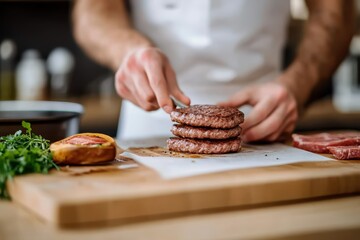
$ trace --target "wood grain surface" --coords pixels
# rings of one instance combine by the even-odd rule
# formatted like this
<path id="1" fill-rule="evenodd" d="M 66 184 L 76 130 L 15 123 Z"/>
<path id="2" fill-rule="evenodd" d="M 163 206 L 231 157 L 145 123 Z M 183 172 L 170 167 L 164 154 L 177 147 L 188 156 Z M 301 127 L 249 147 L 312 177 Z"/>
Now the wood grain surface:
<path id="1" fill-rule="evenodd" d="M 60 228 L 55 227 L 11 202 L 0 201 L 0 240 L 22 240 L 26 239 L 47 240 L 76 240 L 80 239 L 93 240 L 104 239 L 108 240 L 129 239 L 133 240 L 150 239 L 158 240 L 163 239 L 191 240 L 198 239 L 256 239 L 317 240 L 358 239 L 360 234 L 360 195 L 355 196 L 344 196 L 340 198 L 315 199 L 293 203 L 284 203 L 268 206 L 255 207 L 246 209 L 240 208 L 232 208 L 228 211 L 214 211 L 196 214 L 187 214 L 175 216 L 155 217 L 134 221 L 121 221 L 109 222 L 105 225 L 95 224 L 88 224 L 82 227 Z"/>
<path id="2" fill-rule="evenodd" d="M 237 170 L 173 180 L 163 180 L 153 171 L 142 166 L 132 169 L 108 171 L 81 175 L 75 175 L 60 173 L 54 173 L 50 175 L 29 175 L 18 177 L 8 183 L 8 187 L 13 200 L 19 203 L 46 220 L 61 226 L 68 226 L 92 222 L 104 222 L 122 219 L 189 212 L 197 212 L 212 209 L 221 209 L 238 206 L 247 207 L 262 204 L 344 194 L 349 193 L 360 192 L 360 161 L 328 161 L 313 163 L 303 163 L 279 166 Z"/>

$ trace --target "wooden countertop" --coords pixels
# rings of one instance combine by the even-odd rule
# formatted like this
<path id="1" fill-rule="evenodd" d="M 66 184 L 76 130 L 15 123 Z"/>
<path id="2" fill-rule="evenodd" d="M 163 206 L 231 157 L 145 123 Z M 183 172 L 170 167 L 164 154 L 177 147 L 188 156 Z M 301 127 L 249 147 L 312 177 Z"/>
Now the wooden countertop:
<path id="1" fill-rule="evenodd" d="M 90 225 L 77 228 L 59 229 L 45 222 L 13 202 L 0 201 L 0 240 L 17 239 L 88 239 L 167 239 L 356 239 L 360 234 L 360 194 L 335 198 L 315 199 L 310 201 L 292 202 L 278 204 L 257 206 L 249 208 L 234 208 L 223 210 L 205 212 L 189 215 L 175 215 L 159 217 L 151 217 L 124 222 L 114 222 L 105 226 L 101 225 Z M 83 121 L 88 123 L 102 121 L 102 124 L 113 123 L 114 117 L 119 115 L 120 99 L 108 99 L 103 103 L 91 98 L 77 101 L 83 104 L 88 115 L 84 115 Z M 305 114 L 304 123 L 317 120 L 321 123 L 324 115 L 336 119 L 338 115 L 329 101 L 323 101 L 311 109 Z M 351 116 L 346 114 L 346 118 L 356 119 L 359 115 Z M 106 114 L 101 116 L 100 112 Z"/>
<path id="2" fill-rule="evenodd" d="M 188 215 L 165 217 L 153 219 L 146 219 L 129 222 L 125 224 L 117 223 L 105 226 L 89 226 L 80 228 L 58 229 L 48 225 L 14 203 L 6 201 L 0 201 L 0 239 L 4 240 L 23 239 L 62 239 L 84 239 L 88 240 L 95 239 L 214 239 L 356 239 L 360 234 L 360 195 L 352 195 L 339 198 L 321 199 L 310 201 L 269 206 L 260 206 L 249 209 L 233 209 L 225 211 L 212 212 L 195 215 Z"/>

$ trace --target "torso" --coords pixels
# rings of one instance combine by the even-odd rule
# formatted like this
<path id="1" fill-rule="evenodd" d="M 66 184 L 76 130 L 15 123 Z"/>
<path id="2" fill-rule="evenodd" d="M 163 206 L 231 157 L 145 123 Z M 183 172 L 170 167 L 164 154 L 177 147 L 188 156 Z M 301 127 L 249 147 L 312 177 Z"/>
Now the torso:
<path id="1" fill-rule="evenodd" d="M 289 14 L 289 0 L 226 0 L 198 0 L 194 1 L 184 0 L 131 0 L 132 16 L 135 27 L 142 33 L 153 41 L 168 57 L 175 70 L 180 87 L 191 99 L 193 104 L 213 104 L 225 100 L 236 91 L 240 90 L 243 85 L 251 82 L 272 80 L 279 74 L 281 67 L 281 56 L 286 34 L 286 30 Z M 137 137 L 136 129 L 131 127 L 132 123 L 131 116 L 141 116 L 147 120 L 147 126 L 152 118 L 152 128 L 156 128 L 157 122 L 162 121 L 155 133 L 169 133 L 169 128 L 164 130 L 164 124 L 172 126 L 168 116 L 160 110 L 150 113 L 137 109 L 131 103 L 125 103 L 122 113 L 118 135 L 122 138 Z"/>

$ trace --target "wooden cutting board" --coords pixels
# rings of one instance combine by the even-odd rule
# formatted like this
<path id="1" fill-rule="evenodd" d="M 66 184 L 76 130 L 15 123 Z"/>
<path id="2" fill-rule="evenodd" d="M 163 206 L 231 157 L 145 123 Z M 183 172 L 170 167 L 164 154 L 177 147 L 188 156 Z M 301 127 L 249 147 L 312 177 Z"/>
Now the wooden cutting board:
<path id="1" fill-rule="evenodd" d="M 125 221 L 129 218 L 150 216 L 174 213 L 197 212 L 212 209 L 220 209 L 237 206 L 248 207 L 253 205 L 311 198 L 349 193 L 360 192 L 360 160 L 352 161 L 328 161 L 308 163 L 301 163 L 278 166 L 236 170 L 192 177 L 170 180 L 163 180 L 152 170 L 140 165 L 138 168 L 114 170 L 114 166 L 78 167 L 66 168 L 64 172 L 55 172 L 49 175 L 29 175 L 17 177 L 12 181 L 8 181 L 8 188 L 13 200 L 24 206 L 44 219 L 60 226 L 70 226 L 92 222 L 105 222 L 115 220 L 121 220 Z M 127 160 L 128 165 L 132 160 Z"/>

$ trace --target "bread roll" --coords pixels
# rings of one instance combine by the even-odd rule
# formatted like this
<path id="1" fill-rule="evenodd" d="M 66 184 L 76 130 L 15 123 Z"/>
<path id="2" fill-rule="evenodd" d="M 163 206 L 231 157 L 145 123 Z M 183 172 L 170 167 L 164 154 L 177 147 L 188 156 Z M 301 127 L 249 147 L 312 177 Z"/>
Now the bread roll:
<path id="1" fill-rule="evenodd" d="M 58 164 L 77 165 L 83 165 L 99 163 L 110 161 L 115 159 L 117 147 L 113 138 L 109 136 L 104 134 L 94 133 L 79 133 L 81 134 L 76 134 L 59 141 L 55 142 L 50 145 L 50 150 L 52 154 L 54 162 Z"/>

